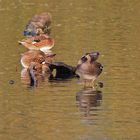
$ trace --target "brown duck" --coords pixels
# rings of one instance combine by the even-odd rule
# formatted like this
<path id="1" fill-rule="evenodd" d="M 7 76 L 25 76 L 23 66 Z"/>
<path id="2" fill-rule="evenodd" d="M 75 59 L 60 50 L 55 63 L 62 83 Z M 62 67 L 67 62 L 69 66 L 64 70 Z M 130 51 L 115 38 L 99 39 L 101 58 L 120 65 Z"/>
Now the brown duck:
<path id="1" fill-rule="evenodd" d="M 21 59 L 20 62 L 21 60 L 21 65 L 25 68 L 29 68 L 30 63 L 32 62 L 36 62 L 40 64 L 42 64 L 44 62 L 49 62 L 49 63 L 53 62 L 53 60 L 56 54 L 55 54 L 51 52 L 49 53 L 45 53 L 41 51 L 37 50 L 30 50 L 26 52 L 21 55 Z"/>
<path id="2" fill-rule="evenodd" d="M 76 68 L 76 74 L 80 76 L 80 78 L 84 80 L 84 83 L 85 87 L 89 86 L 90 87 L 94 87 L 94 82 L 101 73 L 103 69 L 103 67 L 100 63 L 96 61 L 98 59 L 99 53 L 97 52 L 90 52 L 92 53 L 87 53 L 83 56 L 81 58 L 78 63 L 77 67 Z M 87 84 L 88 82 L 88 85 Z"/>
<path id="3" fill-rule="evenodd" d="M 24 46 L 30 50 L 40 50 L 44 52 L 48 52 L 54 45 L 54 39 L 53 39 L 47 35 L 46 34 L 42 34 L 37 36 L 31 37 L 29 37 L 20 41 L 18 41 L 19 43 L 20 44 Z"/>

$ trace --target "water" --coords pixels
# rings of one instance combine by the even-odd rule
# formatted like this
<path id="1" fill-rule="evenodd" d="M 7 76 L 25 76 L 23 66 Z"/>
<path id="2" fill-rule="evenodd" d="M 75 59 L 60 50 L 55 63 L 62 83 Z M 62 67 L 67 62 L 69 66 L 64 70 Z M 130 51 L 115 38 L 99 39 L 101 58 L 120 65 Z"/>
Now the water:
<path id="1" fill-rule="evenodd" d="M 139 40 L 140 32 L 139 25 L 140 21 L 139 16 L 140 12 L 139 8 L 140 4 L 139 0 L 120 0 L 122 1 L 112 0 L 101 1 L 95 0 L 71 0 L 67 1 L 63 0 L 61 2 L 56 0 L 31 0 L 33 1 L 25 0 L 0 0 L 0 45 L 1 49 L 0 54 L 0 112 L 0 139 L 5 140 L 67 140 L 139 140 L 140 136 L 139 132 L 140 128 L 140 120 L 139 101 L 140 97 L 139 93 L 140 81 L 139 65 L 140 53 L 140 47 Z M 36 88 L 30 88 L 27 84 L 28 81 L 21 79 L 21 75 L 20 54 L 27 50 L 23 47 L 19 46 L 17 42 L 23 38 L 22 32 L 29 18 L 33 15 L 45 11 L 49 11 L 52 15 L 53 19 L 52 26 L 52 36 L 55 40 L 56 44 L 52 51 L 57 54 L 56 61 L 62 61 L 71 65 L 76 65 L 78 60 L 85 52 L 89 52 L 93 50 L 99 51 L 101 54 L 99 60 L 104 66 L 104 70 L 98 80 L 104 83 L 104 88 L 95 90 L 96 91 L 85 90 L 76 78 L 65 81 L 53 82 L 44 81 Z M 10 80 L 13 80 L 12 85 Z"/>

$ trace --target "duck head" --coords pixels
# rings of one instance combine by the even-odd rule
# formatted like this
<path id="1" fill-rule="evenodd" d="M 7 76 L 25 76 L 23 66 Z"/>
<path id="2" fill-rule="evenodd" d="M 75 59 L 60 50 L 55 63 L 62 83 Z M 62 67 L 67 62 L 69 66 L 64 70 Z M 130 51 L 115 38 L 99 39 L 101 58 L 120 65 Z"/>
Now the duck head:
<path id="1" fill-rule="evenodd" d="M 89 63 L 96 61 L 97 60 L 99 56 L 99 52 L 90 52 L 92 53 L 87 53 L 81 57 L 81 58 L 78 63 L 79 64 L 80 64 L 87 62 L 91 62 Z"/>
<path id="2" fill-rule="evenodd" d="M 92 53 L 88 53 L 84 56 L 86 57 L 88 62 L 93 62 L 97 60 L 99 56 L 99 52 L 90 52 Z"/>

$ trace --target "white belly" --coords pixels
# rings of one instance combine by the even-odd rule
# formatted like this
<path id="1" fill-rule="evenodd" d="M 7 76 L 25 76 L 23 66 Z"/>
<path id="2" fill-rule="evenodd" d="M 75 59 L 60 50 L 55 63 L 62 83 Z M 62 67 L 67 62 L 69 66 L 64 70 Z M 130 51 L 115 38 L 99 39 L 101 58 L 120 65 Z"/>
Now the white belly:
<path id="1" fill-rule="evenodd" d="M 81 71 L 76 71 L 76 75 L 77 73 L 79 75 L 81 79 L 88 80 L 94 80 L 98 77 L 96 75 L 92 75 L 80 72 Z"/>

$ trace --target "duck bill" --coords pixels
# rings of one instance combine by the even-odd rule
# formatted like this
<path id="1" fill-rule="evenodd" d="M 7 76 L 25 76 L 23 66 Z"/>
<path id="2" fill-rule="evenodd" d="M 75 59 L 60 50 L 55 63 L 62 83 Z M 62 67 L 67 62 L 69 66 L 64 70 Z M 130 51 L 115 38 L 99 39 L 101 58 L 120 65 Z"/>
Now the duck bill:
<path id="1" fill-rule="evenodd" d="M 19 45 L 22 45 L 23 42 L 22 41 L 18 41 Z"/>
<path id="2" fill-rule="evenodd" d="M 26 44 L 26 43 L 22 41 L 18 41 L 19 44 L 25 46 Z"/>

